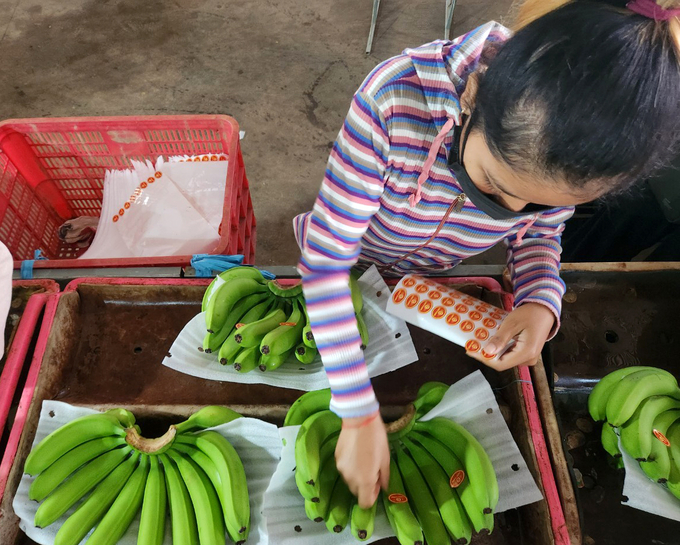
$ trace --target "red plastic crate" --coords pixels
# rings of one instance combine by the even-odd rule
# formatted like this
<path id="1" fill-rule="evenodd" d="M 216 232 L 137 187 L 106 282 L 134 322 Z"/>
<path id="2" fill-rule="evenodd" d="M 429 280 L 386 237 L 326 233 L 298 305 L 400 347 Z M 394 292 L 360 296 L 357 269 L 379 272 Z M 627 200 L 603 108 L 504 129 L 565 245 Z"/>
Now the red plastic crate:
<path id="1" fill-rule="evenodd" d="M 14 255 L 16 268 L 20 268 L 20 261 L 33 259 L 35 250 L 40 249 L 50 261 L 35 261 L 34 268 L 126 267 L 133 266 L 183 266 L 189 263 L 191 256 L 168 256 L 148 258 L 75 259 L 86 250 L 61 242 L 57 235 L 58 228 L 66 220 L 80 216 L 98 216 L 101 210 L 104 172 L 108 169 L 122 169 L 131 167 L 131 160 L 155 159 L 159 156 L 225 153 L 229 158 L 223 217 L 220 229 L 221 238 L 211 254 L 229 254 L 244 253 L 244 263 L 253 263 L 255 248 L 255 220 L 239 140 L 239 126 L 232 117 L 221 115 L 196 115 L 192 116 L 146 116 L 25 119 L 0 121 L 0 238 Z M 250 233 L 243 233 L 239 228 L 241 221 L 250 222 Z"/>

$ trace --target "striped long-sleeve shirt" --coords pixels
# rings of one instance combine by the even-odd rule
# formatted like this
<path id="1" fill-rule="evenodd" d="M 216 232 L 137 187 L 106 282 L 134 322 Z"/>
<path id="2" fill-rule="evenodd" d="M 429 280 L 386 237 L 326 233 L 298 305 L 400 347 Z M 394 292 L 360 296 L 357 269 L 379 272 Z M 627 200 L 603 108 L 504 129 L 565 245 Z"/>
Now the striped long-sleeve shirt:
<path id="1" fill-rule="evenodd" d="M 564 221 L 572 215 L 573 208 L 557 208 L 503 220 L 494 220 L 467 198 L 459 211 L 456 207 L 433 240 L 420 248 L 434 233 L 452 203 L 464 192 L 446 163 L 453 135 L 443 133 L 448 120 L 460 125 L 460 98 L 469 75 L 475 70 L 486 45 L 507 39 L 509 31 L 493 21 L 453 41 L 439 41 L 409 50 L 377 66 L 354 95 L 348 114 L 330 154 L 321 190 L 312 211 L 294 218 L 294 231 L 302 252 L 298 268 L 302 276 L 310 321 L 332 391 L 331 409 L 344 418 L 372 413 L 378 406 L 363 357 L 348 286 L 349 269 L 358 261 L 385 265 L 412 251 L 417 250 L 393 267 L 398 273 L 446 270 L 504 240 L 508 245 L 507 260 L 514 286 L 516 306 L 532 301 L 549 307 L 559 320 L 561 298 L 565 288 L 559 276 L 560 239 Z M 425 169 L 419 201 L 413 205 L 408 201 Z M 436 138 L 440 144 L 430 169 L 424 164 Z"/>

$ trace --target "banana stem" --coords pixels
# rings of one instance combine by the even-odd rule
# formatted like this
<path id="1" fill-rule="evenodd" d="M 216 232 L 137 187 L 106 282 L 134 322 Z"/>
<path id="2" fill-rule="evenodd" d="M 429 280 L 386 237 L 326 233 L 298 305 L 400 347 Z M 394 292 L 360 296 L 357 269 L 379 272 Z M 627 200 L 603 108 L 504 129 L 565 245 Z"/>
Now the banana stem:
<path id="1" fill-rule="evenodd" d="M 413 425 L 416 414 L 416 409 L 413 403 L 409 403 L 406 407 L 403 415 L 398 419 L 385 425 L 385 428 L 388 434 L 394 434 L 405 431 L 408 433 Z"/>
<path id="2" fill-rule="evenodd" d="M 129 446 L 142 453 L 147 454 L 159 454 L 167 450 L 174 440 L 177 432 L 175 425 L 171 425 L 167 432 L 163 435 L 157 438 L 152 439 L 141 436 L 138 430 L 134 427 L 126 429 L 126 441 Z"/>

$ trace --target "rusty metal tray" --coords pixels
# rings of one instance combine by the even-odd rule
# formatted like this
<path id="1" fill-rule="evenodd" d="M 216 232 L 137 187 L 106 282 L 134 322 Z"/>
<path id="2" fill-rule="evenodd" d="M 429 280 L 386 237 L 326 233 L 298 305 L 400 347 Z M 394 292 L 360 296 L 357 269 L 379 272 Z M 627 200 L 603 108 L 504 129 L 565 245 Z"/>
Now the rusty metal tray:
<path id="1" fill-rule="evenodd" d="M 294 390 L 258 385 L 213 382 L 181 374 L 159 364 L 176 336 L 187 322 L 198 312 L 207 280 L 178 280 L 90 279 L 79 283 L 61 294 L 53 325 L 50 331 L 35 392 L 0 509 L 0 543 L 7 545 L 31 543 L 19 530 L 11 505 L 37 425 L 42 400 L 51 399 L 94 407 L 125 406 L 140 416 L 140 424 L 146 435 L 167 430 L 167 425 L 203 404 L 226 404 L 244 414 L 280 424 L 288 407 L 302 392 Z M 410 328 L 421 361 L 396 371 L 376 378 L 373 382 L 387 419 L 396 418 L 405 404 L 413 400 L 419 386 L 425 381 L 436 380 L 452 383 L 479 368 L 479 364 L 449 342 L 416 328 Z M 554 543 L 548 505 L 543 501 L 498 515 L 494 534 L 474 539 L 473 543 L 491 545 L 545 545 Z M 512 370 L 503 373 L 485 372 L 509 421 L 509 426 L 536 481 L 542 489 L 518 372 Z M 463 290 L 500 306 L 500 295 L 475 286 L 466 286 Z M 386 545 L 397 545 L 396 539 L 381 541 Z"/>
<path id="2" fill-rule="evenodd" d="M 568 288 L 564 298 L 561 329 L 544 354 L 548 373 L 544 375 L 542 367 L 535 370 L 543 377 L 535 381 L 541 410 L 547 407 L 546 432 L 553 440 L 554 457 L 567 459 L 568 471 L 555 465 L 556 478 L 564 489 L 571 489 L 576 503 L 564 508 L 579 520 L 585 545 L 609 545 L 634 544 L 677 545 L 680 541 L 677 522 L 627 507 L 622 502 L 624 473 L 609 466 L 600 441 L 601 425 L 592 421 L 587 412 L 587 398 L 594 384 L 603 376 L 620 367 L 634 365 L 650 365 L 663 368 L 680 376 L 680 361 L 678 354 L 680 343 L 680 264 L 573 264 L 562 275 Z M 554 412 L 551 416 L 550 398 L 548 387 L 552 389 Z"/>

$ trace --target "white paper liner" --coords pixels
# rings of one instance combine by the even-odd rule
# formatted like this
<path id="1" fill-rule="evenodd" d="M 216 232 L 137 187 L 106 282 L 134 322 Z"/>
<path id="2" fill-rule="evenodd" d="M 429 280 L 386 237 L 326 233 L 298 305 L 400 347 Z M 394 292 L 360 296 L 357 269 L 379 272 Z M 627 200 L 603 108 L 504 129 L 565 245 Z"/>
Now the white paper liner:
<path id="1" fill-rule="evenodd" d="M 624 505 L 680 522 L 680 500 L 676 498 L 662 485 L 651 480 L 644 472 L 637 461 L 627 454 L 621 444 L 620 435 L 619 436 L 619 448 L 622 454 L 625 468 L 625 475 L 623 493 L 629 500 L 625 502 L 621 501 Z"/>
<path id="2" fill-rule="evenodd" d="M 281 442 L 276 426 L 254 418 L 240 418 L 227 424 L 212 429 L 227 438 L 237 451 L 244 465 L 250 497 L 251 509 L 251 530 L 247 543 L 253 545 L 267 545 L 268 541 L 266 525 L 262 513 L 264 493 L 279 461 L 281 450 Z M 14 511 L 20 518 L 20 529 L 34 541 L 41 545 L 53 545 L 56 533 L 68 516 L 73 513 L 79 504 L 73 507 L 55 523 L 44 529 L 37 528 L 32 524 L 39 504 L 28 499 L 28 490 L 34 478 L 24 473 L 13 502 Z M 44 401 L 36 434 L 34 445 L 53 431 L 75 418 L 98 412 L 88 408 L 78 407 L 55 401 Z M 139 513 L 126 533 L 117 545 L 136 545 L 139 520 Z M 172 545 L 169 516 L 166 521 L 166 529 L 164 545 Z"/>
<path id="3" fill-rule="evenodd" d="M 542 496 L 503 418 L 492 390 L 480 371 L 475 371 L 452 386 L 438 405 L 421 419 L 426 420 L 439 416 L 449 418 L 462 425 L 479 440 L 491 459 L 498 478 L 500 497 L 496 512 L 498 513 L 542 500 Z M 279 429 L 284 445 L 279 466 L 273 476 L 265 496 L 264 513 L 271 542 L 280 545 L 291 543 L 298 545 L 329 545 L 356 542 L 348 527 L 340 534 L 330 534 L 324 524 L 312 522 L 305 515 L 304 500 L 297 490 L 293 470 L 295 466 L 294 451 L 295 440 L 299 426 L 291 426 Z M 394 535 L 389 525 L 381 503 L 379 507 L 374 534 L 368 543 Z M 296 525 L 300 526 L 301 531 L 294 530 Z"/>
<path id="4" fill-rule="evenodd" d="M 263 372 L 256 369 L 248 373 L 239 373 L 230 365 L 223 366 L 219 363 L 217 353 L 207 354 L 197 349 L 202 346 L 206 330 L 204 313 L 200 313 L 189 322 L 180 333 L 169 350 L 171 357 L 165 357 L 162 364 L 183 373 L 202 378 L 212 380 L 245 383 L 258 383 L 307 391 L 330 387 L 319 356 L 312 364 L 303 365 L 294 356 L 275 371 Z M 362 314 L 368 327 L 369 341 L 364 354 L 370 376 L 374 377 L 398 369 L 416 361 L 418 357 L 407 324 L 399 318 L 386 314 L 385 309 L 390 293 L 389 289 L 375 267 L 371 267 L 361 277 L 358 282 L 362 292 L 364 303 Z"/>

